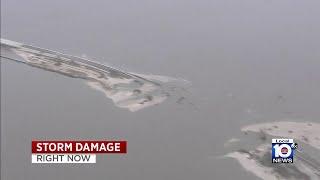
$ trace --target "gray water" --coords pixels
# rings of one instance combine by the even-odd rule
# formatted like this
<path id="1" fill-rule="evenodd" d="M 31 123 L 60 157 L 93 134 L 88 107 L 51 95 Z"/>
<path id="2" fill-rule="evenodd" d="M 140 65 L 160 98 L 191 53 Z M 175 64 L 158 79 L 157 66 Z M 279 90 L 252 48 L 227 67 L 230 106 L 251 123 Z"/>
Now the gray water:
<path id="1" fill-rule="evenodd" d="M 30 180 L 85 179 L 132 179 L 136 180 L 147 179 L 157 180 L 170 179 L 257 179 L 254 170 L 247 170 L 234 158 L 225 158 L 225 155 L 241 149 L 253 150 L 262 143 L 255 135 L 245 135 L 240 129 L 250 125 L 283 121 L 319 124 L 320 80 L 320 22 L 319 1 L 307 1 L 290 0 L 276 1 L 251 0 L 239 1 L 92 1 L 31 1 L 1 0 L 1 37 L 8 39 L 91 59 L 130 72 L 159 75 L 188 80 L 192 84 L 188 89 L 188 99 L 193 105 L 176 103 L 172 98 L 157 105 L 134 112 L 118 107 L 102 93 L 87 86 L 84 81 L 12 61 L 1 59 L 1 111 L 2 131 L 1 138 L 2 146 L 1 179 L 9 180 L 22 179 Z M 128 141 L 128 155 L 98 155 L 96 165 L 31 164 L 31 139 L 124 139 Z M 285 170 L 281 177 L 295 179 L 316 179 L 318 172 L 314 166 L 311 172 L 293 172 Z M 320 152 L 315 144 L 301 141 L 301 147 L 310 160 L 317 161 Z M 235 147 L 225 146 L 230 139 L 239 139 L 240 143 Z M 276 165 L 262 163 L 264 168 L 271 167 L 278 170 Z M 270 160 L 262 158 L 261 162 Z M 266 143 L 271 146 L 271 140 Z"/>

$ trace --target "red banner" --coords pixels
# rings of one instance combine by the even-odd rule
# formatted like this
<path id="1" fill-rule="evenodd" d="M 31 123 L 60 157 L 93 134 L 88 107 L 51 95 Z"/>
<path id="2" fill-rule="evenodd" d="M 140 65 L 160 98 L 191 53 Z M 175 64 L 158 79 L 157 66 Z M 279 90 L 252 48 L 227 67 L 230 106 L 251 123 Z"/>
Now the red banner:
<path id="1" fill-rule="evenodd" d="M 127 153 L 127 142 L 125 141 L 32 141 L 32 153 L 64 153 L 62 154 L 69 153 L 90 153 L 94 154 L 101 153 Z"/>

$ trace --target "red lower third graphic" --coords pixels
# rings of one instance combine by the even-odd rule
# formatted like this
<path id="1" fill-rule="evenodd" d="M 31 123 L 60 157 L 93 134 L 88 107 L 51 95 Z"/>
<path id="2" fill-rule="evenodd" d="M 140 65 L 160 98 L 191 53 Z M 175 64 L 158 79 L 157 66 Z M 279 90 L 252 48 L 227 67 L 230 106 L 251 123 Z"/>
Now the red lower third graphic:
<path id="1" fill-rule="evenodd" d="M 96 163 L 96 154 L 127 154 L 127 141 L 32 141 L 32 163 Z"/>

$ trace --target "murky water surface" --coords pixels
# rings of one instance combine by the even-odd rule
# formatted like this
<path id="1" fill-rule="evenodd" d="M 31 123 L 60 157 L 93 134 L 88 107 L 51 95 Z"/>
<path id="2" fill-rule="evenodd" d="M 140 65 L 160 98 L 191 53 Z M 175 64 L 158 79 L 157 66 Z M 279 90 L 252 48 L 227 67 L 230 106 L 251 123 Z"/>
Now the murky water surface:
<path id="1" fill-rule="evenodd" d="M 21 48 L 1 45 L 1 56 L 9 56 L 17 61 L 1 58 L 2 148 L 2 179 L 50 180 L 107 179 L 121 180 L 126 179 L 142 180 L 187 179 L 319 179 L 320 169 L 320 133 L 320 95 L 320 50 L 320 14 L 318 1 L 297 1 L 293 0 L 273 1 L 250 0 L 240 1 L 138 1 L 52 1 L 32 0 L 28 1 L 2 0 L 1 5 L 1 34 L 2 38 L 33 45 Z M 31 139 L 103 139 L 126 139 L 128 143 L 128 155 L 97 156 L 97 165 L 42 165 L 30 163 Z M 300 144 L 293 164 L 272 164 L 270 154 L 272 137 L 292 137 Z M 53 52 L 41 48 L 58 51 Z"/>

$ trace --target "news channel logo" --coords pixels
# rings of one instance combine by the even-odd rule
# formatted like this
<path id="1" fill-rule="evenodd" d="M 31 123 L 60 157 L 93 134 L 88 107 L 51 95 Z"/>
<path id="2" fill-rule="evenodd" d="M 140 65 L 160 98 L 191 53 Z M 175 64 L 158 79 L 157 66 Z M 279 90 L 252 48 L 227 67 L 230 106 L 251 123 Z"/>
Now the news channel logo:
<path id="1" fill-rule="evenodd" d="M 294 153 L 295 149 L 297 149 L 298 145 L 297 143 L 294 143 L 293 139 L 272 139 L 272 163 L 293 163 Z"/>

